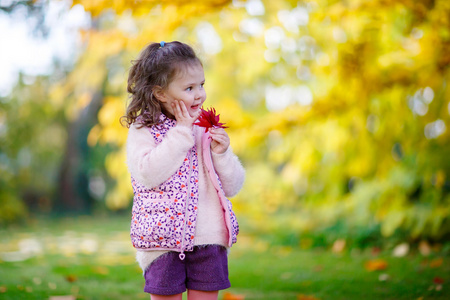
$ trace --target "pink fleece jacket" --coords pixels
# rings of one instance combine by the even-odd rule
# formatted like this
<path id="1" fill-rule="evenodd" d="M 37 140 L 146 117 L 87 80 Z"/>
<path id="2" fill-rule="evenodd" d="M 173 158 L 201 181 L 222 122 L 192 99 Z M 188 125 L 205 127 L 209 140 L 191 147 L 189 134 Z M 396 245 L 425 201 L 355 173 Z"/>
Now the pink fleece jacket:
<path id="1" fill-rule="evenodd" d="M 176 126 L 170 129 L 161 143 L 157 143 L 148 128 L 144 127 L 138 129 L 136 125 L 131 125 L 129 132 L 127 146 L 127 162 L 130 173 L 135 180 L 147 188 L 155 188 L 163 183 L 176 172 L 183 162 L 189 150 L 195 145 L 198 153 L 198 176 L 199 180 L 198 191 L 198 202 L 197 219 L 195 229 L 194 245 L 217 244 L 229 247 L 229 236 L 220 199 L 216 189 L 218 184 L 213 182 L 208 175 L 207 163 L 203 159 L 202 138 L 204 129 L 194 126 L 190 128 L 182 126 Z M 232 197 L 239 191 L 243 184 L 245 176 L 245 172 L 238 158 L 230 148 L 224 154 L 218 154 L 211 152 L 212 162 L 222 184 L 222 188 L 225 196 Z M 145 251 L 137 250 L 137 261 L 144 271 L 150 264 L 155 259 L 160 255 L 165 253 L 169 250 Z"/>

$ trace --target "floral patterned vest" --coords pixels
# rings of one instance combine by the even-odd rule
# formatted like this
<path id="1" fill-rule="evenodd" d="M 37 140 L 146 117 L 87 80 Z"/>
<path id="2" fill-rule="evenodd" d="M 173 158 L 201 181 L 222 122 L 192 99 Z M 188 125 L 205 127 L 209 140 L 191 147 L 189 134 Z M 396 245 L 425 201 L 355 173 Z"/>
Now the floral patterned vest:
<path id="1" fill-rule="evenodd" d="M 149 189 L 143 186 L 132 177 L 131 179 L 134 195 L 130 236 L 133 246 L 140 250 L 169 250 L 181 252 L 180 258 L 184 259 L 184 251 L 192 251 L 194 246 L 194 237 L 197 215 L 198 191 L 198 161 L 196 144 L 188 152 L 181 167 L 167 180 L 157 187 Z M 229 234 L 229 247 L 236 242 L 239 228 L 231 203 L 225 196 L 221 186 L 220 180 L 215 171 L 212 163 L 210 145 L 211 140 L 206 132 L 202 137 L 202 145 L 204 162 L 207 168 L 208 173 L 217 192 L 224 211 L 224 217 Z M 161 115 L 162 125 L 154 126 L 149 129 L 157 144 L 161 142 L 170 128 L 175 127 L 176 121 Z"/>

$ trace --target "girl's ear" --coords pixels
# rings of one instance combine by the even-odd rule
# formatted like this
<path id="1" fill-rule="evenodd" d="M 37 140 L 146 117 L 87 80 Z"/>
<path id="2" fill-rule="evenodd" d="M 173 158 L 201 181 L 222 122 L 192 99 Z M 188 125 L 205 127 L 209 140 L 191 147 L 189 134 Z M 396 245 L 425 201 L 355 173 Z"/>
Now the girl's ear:
<path id="1" fill-rule="evenodd" d="M 163 88 L 159 86 L 154 86 L 152 90 L 153 95 L 161 102 L 167 102 L 166 95 Z"/>

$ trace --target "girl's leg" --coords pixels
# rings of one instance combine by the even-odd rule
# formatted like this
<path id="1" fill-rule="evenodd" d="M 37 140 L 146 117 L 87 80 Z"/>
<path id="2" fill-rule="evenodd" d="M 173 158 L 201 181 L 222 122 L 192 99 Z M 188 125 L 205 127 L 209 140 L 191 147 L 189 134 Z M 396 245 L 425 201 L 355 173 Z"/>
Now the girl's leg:
<path id="1" fill-rule="evenodd" d="M 219 291 L 204 291 L 192 290 L 188 290 L 188 300 L 217 300 Z"/>
<path id="2" fill-rule="evenodd" d="M 181 294 L 167 296 L 161 295 L 159 295 L 151 294 L 151 300 L 182 300 L 182 294 L 180 293 Z"/>

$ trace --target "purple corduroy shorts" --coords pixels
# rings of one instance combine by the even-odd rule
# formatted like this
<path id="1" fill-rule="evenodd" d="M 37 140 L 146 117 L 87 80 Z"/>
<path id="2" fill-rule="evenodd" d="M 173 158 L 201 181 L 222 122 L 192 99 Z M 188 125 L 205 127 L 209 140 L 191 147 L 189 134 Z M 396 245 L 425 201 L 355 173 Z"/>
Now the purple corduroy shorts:
<path id="1" fill-rule="evenodd" d="M 228 262 L 227 251 L 225 247 L 218 245 L 207 245 L 203 246 L 195 246 L 193 252 L 185 252 L 185 260 L 180 260 L 178 252 L 171 252 L 164 254 L 153 261 L 144 273 L 145 281 L 144 291 L 156 295 L 173 295 L 185 292 L 186 289 L 204 291 L 214 291 L 226 289 L 231 286 L 228 276 Z"/>

